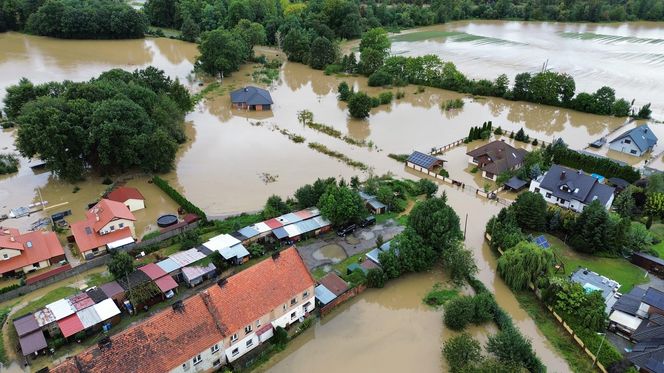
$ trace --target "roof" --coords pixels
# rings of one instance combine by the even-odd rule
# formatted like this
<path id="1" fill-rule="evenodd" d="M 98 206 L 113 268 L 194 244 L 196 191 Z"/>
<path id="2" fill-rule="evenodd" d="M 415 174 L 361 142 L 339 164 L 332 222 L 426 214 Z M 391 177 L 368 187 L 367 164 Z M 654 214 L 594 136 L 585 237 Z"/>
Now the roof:
<path id="1" fill-rule="evenodd" d="M 13 320 L 13 323 L 19 337 L 30 333 L 40 329 L 39 325 L 33 314 L 29 314 L 22 317 Z"/>
<path id="2" fill-rule="evenodd" d="M 657 373 L 664 373 L 664 338 L 657 338 L 655 339 L 651 339 L 647 341 L 637 343 L 633 348 L 631 352 L 627 353 L 626 357 L 634 364 L 642 368 L 647 368 L 649 371 Z"/>
<path id="3" fill-rule="evenodd" d="M 285 225 L 295 223 L 300 221 L 304 218 L 297 214 L 293 213 L 287 213 L 276 218 L 278 221 Z"/>
<path id="4" fill-rule="evenodd" d="M 90 307 L 83 310 L 77 312 L 76 314 L 83 325 L 85 329 L 94 326 L 102 321 L 96 311 L 94 307 Z"/>
<path id="5" fill-rule="evenodd" d="M 319 283 L 325 286 L 329 290 L 337 296 L 339 296 L 348 290 L 348 284 L 335 273 L 331 272 L 319 280 Z"/>
<path id="6" fill-rule="evenodd" d="M 170 258 L 165 259 L 155 264 L 160 267 L 164 272 L 169 273 L 176 271 L 176 270 L 181 268 L 181 265 L 177 263 L 177 262 Z"/>
<path id="7" fill-rule="evenodd" d="M 96 303 L 98 303 L 108 298 L 108 297 L 101 288 L 97 287 L 94 287 L 90 288 L 85 291 L 92 300 Z"/>
<path id="8" fill-rule="evenodd" d="M 182 272 L 186 280 L 190 281 L 201 277 L 215 271 L 216 267 L 211 263 L 206 266 L 194 266 L 186 267 L 182 268 Z"/>
<path id="9" fill-rule="evenodd" d="M 338 297 L 323 285 L 319 285 L 315 287 L 315 296 L 318 301 L 324 305 L 328 304 L 332 301 Z"/>
<path id="10" fill-rule="evenodd" d="M 262 222 L 266 225 L 271 229 L 275 229 L 283 226 L 283 225 L 280 221 L 275 218 L 271 219 Z"/>
<path id="11" fill-rule="evenodd" d="M 634 332 L 631 337 L 638 342 L 643 341 L 654 338 L 657 338 L 664 335 L 664 315 L 654 313 L 650 314 L 649 318 L 644 320 L 640 325 Z"/>
<path id="12" fill-rule="evenodd" d="M 624 189 L 628 187 L 630 184 L 629 182 L 621 178 L 615 177 L 613 177 L 608 179 L 608 182 L 616 186 L 617 187 Z"/>
<path id="13" fill-rule="evenodd" d="M 67 298 L 76 311 L 82 310 L 92 306 L 96 303 L 88 294 L 84 292 L 85 293 L 80 293 L 69 298 Z"/>
<path id="14" fill-rule="evenodd" d="M 261 233 L 256 229 L 251 226 L 247 226 L 237 231 L 245 237 L 250 238 L 257 236 Z"/>
<path id="15" fill-rule="evenodd" d="M 614 293 L 618 291 L 620 284 L 613 280 L 585 268 L 581 268 L 571 274 L 571 281 L 581 284 L 586 290 L 590 289 L 584 286 L 587 284 L 593 285 L 593 290 L 597 290 L 601 291 L 603 299 L 606 301 L 614 296 Z"/>
<path id="16" fill-rule="evenodd" d="M 222 234 L 212 238 L 203 244 L 207 248 L 214 251 L 219 251 L 223 249 L 227 248 L 240 243 L 241 241 L 234 237 L 229 234 Z"/>
<path id="17" fill-rule="evenodd" d="M 522 180 L 516 176 L 512 176 L 504 185 L 514 190 L 518 190 L 522 188 L 529 182 Z"/>
<path id="18" fill-rule="evenodd" d="M 288 237 L 289 235 L 289 233 L 282 227 L 280 227 L 275 229 L 271 232 L 279 239 L 282 239 Z"/>
<path id="19" fill-rule="evenodd" d="M 465 154 L 479 160 L 479 168 L 494 175 L 498 175 L 522 164 L 525 157 L 528 153 L 525 149 L 521 149 L 515 148 L 503 141 L 496 140 L 471 151 Z"/>
<path id="20" fill-rule="evenodd" d="M 376 248 L 372 250 L 365 254 L 365 256 L 375 263 L 380 265 L 379 256 L 381 252 L 385 252 L 390 250 L 391 244 L 391 240 L 384 243 L 378 248 Z"/>
<path id="21" fill-rule="evenodd" d="M 630 292 L 622 295 L 615 303 L 612 308 L 614 310 L 618 310 L 625 313 L 632 315 L 637 315 L 641 302 L 646 291 L 643 289 L 638 287 L 634 287 Z"/>
<path id="22" fill-rule="evenodd" d="M 47 347 L 47 344 L 43 333 L 40 329 L 36 331 L 26 335 L 19 338 L 19 341 L 23 355 L 27 356 L 31 354 Z"/>
<path id="23" fill-rule="evenodd" d="M 85 329 L 85 328 L 81 321 L 75 313 L 65 318 L 57 321 L 58 326 L 62 332 L 63 336 L 66 338 L 79 332 Z"/>
<path id="24" fill-rule="evenodd" d="M 206 255 L 200 252 L 197 249 L 193 248 L 188 250 L 179 252 L 168 257 L 182 267 L 193 263 L 206 257 Z"/>
<path id="25" fill-rule="evenodd" d="M 664 311 L 664 292 L 658 290 L 650 286 L 646 291 L 642 301 L 650 306 L 657 308 L 660 310 Z"/>
<path id="26" fill-rule="evenodd" d="M 664 259 L 650 255 L 645 253 L 639 252 L 635 252 L 631 255 L 636 256 L 649 260 L 659 265 L 660 265 L 664 266 Z"/>
<path id="27" fill-rule="evenodd" d="M 222 286 L 213 286 L 209 290 L 212 301 L 219 313 L 219 320 L 231 333 L 240 329 L 283 304 L 287 303 L 294 297 L 300 295 L 309 288 L 314 286 L 314 281 L 301 258 L 295 248 L 291 247 L 280 252 L 279 257 L 266 259 L 228 278 Z"/>
<path id="28" fill-rule="evenodd" d="M 245 103 L 249 105 L 265 105 L 274 104 L 270 94 L 267 90 L 260 88 L 252 86 L 247 86 L 231 92 L 231 103 Z"/>
<path id="29" fill-rule="evenodd" d="M 141 322 L 109 338 L 112 343 L 107 347 L 94 346 L 51 370 L 57 372 L 79 372 L 102 373 L 126 371 L 127 367 L 131 367 L 132 371 L 146 373 L 159 373 L 172 370 L 202 351 L 209 348 L 223 338 L 219 325 L 215 321 L 204 300 L 205 291 L 183 301 L 181 310 L 175 310 L 170 307 Z"/>
<path id="30" fill-rule="evenodd" d="M 70 225 L 72 234 L 80 251 L 84 253 L 91 250 L 132 236 L 130 228 L 126 227 L 108 233 L 100 236 L 93 228 L 93 224 L 89 221 L 85 220 L 83 221 L 75 222 Z"/>
<path id="31" fill-rule="evenodd" d="M 0 228 L 0 247 L 13 249 L 21 251 L 20 255 L 15 256 L 8 259 L 0 261 L 0 274 L 12 271 L 37 263 L 57 257 L 64 256 L 64 252 L 63 248 L 54 232 L 47 232 L 37 231 L 20 234 L 18 230 L 14 229 Z M 9 235 L 5 232 L 11 232 Z"/>
<path id="32" fill-rule="evenodd" d="M 540 187 L 549 191 L 555 196 L 567 200 L 576 200 L 585 204 L 589 204 L 596 199 L 603 205 L 607 204 L 614 192 L 615 188 L 600 183 L 593 177 L 582 172 L 558 165 L 553 165 L 540 181 Z M 569 187 L 569 193 L 560 189 L 564 186 Z"/>
<path id="33" fill-rule="evenodd" d="M 107 299 L 93 306 L 95 311 L 99 317 L 101 321 L 107 320 L 119 314 L 120 314 L 120 310 L 112 299 Z"/>
<path id="34" fill-rule="evenodd" d="M 366 271 L 368 270 L 357 263 L 353 263 L 347 266 L 347 270 L 349 273 L 355 271 L 355 270 L 359 270 L 363 272 L 366 275 L 368 271 Z"/>
<path id="35" fill-rule="evenodd" d="M 131 288 L 145 284 L 151 282 L 152 280 L 144 271 L 136 270 L 128 274 L 117 279 L 117 283 L 126 291 Z"/>
<path id="36" fill-rule="evenodd" d="M 238 244 L 231 247 L 225 248 L 219 251 L 219 252 L 224 259 L 239 258 L 243 258 L 250 255 L 250 254 L 245 247 L 241 244 Z"/>
<path id="37" fill-rule="evenodd" d="M 110 222 L 116 219 L 123 219 L 135 221 L 136 219 L 132 212 L 121 202 L 114 201 L 107 199 L 101 199 L 98 203 L 86 212 L 86 219 L 93 227 L 95 232 L 97 232 Z"/>
<path id="38" fill-rule="evenodd" d="M 609 318 L 610 320 L 631 330 L 636 330 L 642 322 L 640 318 L 617 310 L 612 312 Z"/>
<path id="39" fill-rule="evenodd" d="M 647 150 L 656 145 L 658 140 L 654 133 L 652 131 L 647 125 L 643 125 L 632 129 L 623 133 L 609 143 L 613 143 L 621 140 L 628 137 L 632 139 L 633 142 L 642 152 Z"/>
<path id="40" fill-rule="evenodd" d="M 175 281 L 171 276 L 165 276 L 155 280 L 155 283 L 163 293 L 165 293 L 178 287 L 178 285 Z"/>
<path id="41" fill-rule="evenodd" d="M 132 199 L 141 200 L 145 200 L 145 199 L 138 189 L 131 187 L 118 187 L 109 193 L 106 198 L 110 200 L 124 203 L 128 200 Z"/>
<path id="42" fill-rule="evenodd" d="M 100 285 L 100 287 L 104 293 L 107 297 L 111 298 L 119 294 L 123 294 L 125 290 L 120 286 L 118 282 L 114 281 L 111 281 L 111 282 Z"/>
<path id="43" fill-rule="evenodd" d="M 367 271 L 372 269 L 376 269 L 380 268 L 380 266 L 372 260 L 365 260 L 360 264 L 362 268 L 366 269 Z"/>
<path id="44" fill-rule="evenodd" d="M 54 302 L 47 305 L 46 304 L 46 308 L 50 310 L 54 316 L 56 321 L 64 318 L 75 313 L 76 310 L 68 299 L 61 299 Z"/>
<path id="45" fill-rule="evenodd" d="M 52 312 L 47 308 L 43 308 L 43 309 L 36 311 L 34 314 L 35 319 L 36 319 L 39 326 L 42 327 L 56 321 L 56 319 Z"/>
<path id="46" fill-rule="evenodd" d="M 415 151 L 408 157 L 407 161 L 416 165 L 427 169 L 431 169 L 433 167 L 438 165 L 442 165 L 444 161 L 430 155 L 422 153 L 418 151 Z"/>
<path id="47" fill-rule="evenodd" d="M 167 275 L 167 273 L 160 267 L 157 264 L 151 263 L 144 266 L 137 268 L 140 270 L 144 272 L 150 279 L 155 280 L 162 277 Z"/>
<path id="48" fill-rule="evenodd" d="M 130 236 L 129 237 L 125 237 L 108 243 L 107 245 L 108 249 L 114 249 L 128 245 L 134 242 L 135 242 L 134 238 Z"/>
<path id="49" fill-rule="evenodd" d="M 272 228 L 263 222 L 260 222 L 250 226 L 254 229 L 261 233 L 269 232 Z"/>

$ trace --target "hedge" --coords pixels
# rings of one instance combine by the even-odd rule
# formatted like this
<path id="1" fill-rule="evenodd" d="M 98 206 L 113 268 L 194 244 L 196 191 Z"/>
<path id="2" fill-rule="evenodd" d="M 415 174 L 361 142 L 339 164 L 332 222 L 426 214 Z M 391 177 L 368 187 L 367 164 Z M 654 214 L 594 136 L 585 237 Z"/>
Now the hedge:
<path id="1" fill-rule="evenodd" d="M 553 160 L 554 163 L 591 173 L 596 173 L 608 178 L 616 177 L 621 178 L 631 183 L 639 180 L 641 176 L 639 171 L 628 165 L 622 165 L 607 158 L 601 158 L 588 155 L 581 153 L 562 147 L 554 147 Z"/>
<path id="2" fill-rule="evenodd" d="M 18 288 L 22 286 L 19 284 L 13 284 L 11 285 L 0 289 L 0 294 L 2 294 Z"/>
<path id="3" fill-rule="evenodd" d="M 192 203 L 182 195 L 176 190 L 169 185 L 167 181 L 164 180 L 158 176 L 154 176 L 152 180 L 154 184 L 160 188 L 186 211 L 190 213 L 197 214 L 204 223 L 207 222 L 207 216 L 202 210 Z"/>

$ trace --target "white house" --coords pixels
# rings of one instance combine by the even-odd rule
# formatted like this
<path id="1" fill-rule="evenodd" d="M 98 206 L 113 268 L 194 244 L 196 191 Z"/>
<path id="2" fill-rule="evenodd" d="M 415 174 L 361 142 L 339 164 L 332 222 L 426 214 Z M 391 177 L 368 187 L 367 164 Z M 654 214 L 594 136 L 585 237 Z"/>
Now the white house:
<path id="1" fill-rule="evenodd" d="M 124 204 L 131 212 L 143 209 L 145 208 L 145 199 L 138 189 L 130 187 L 119 187 L 110 192 L 106 197 L 106 198 L 110 200 L 119 202 Z"/>
<path id="2" fill-rule="evenodd" d="M 105 199 L 102 200 L 86 212 L 86 220 L 77 222 L 71 224 L 71 230 L 80 252 L 85 255 L 89 252 L 95 255 L 106 251 L 107 247 L 118 247 L 133 242 L 133 238 L 135 234 L 134 222 L 136 219 L 127 206 L 120 202 Z"/>
<path id="3" fill-rule="evenodd" d="M 630 130 L 622 134 L 610 142 L 609 147 L 610 149 L 639 157 L 652 150 L 657 143 L 658 139 L 648 126 L 649 125 L 643 125 Z"/>
<path id="4" fill-rule="evenodd" d="M 590 203 L 597 200 L 607 209 L 611 207 L 614 197 L 615 188 L 609 186 L 601 183 L 595 178 L 584 173 L 580 170 L 575 170 L 558 165 L 553 165 L 548 172 L 541 176 L 536 180 L 532 180 L 530 187 L 530 192 L 540 193 L 547 202 L 567 208 L 580 213 Z"/>

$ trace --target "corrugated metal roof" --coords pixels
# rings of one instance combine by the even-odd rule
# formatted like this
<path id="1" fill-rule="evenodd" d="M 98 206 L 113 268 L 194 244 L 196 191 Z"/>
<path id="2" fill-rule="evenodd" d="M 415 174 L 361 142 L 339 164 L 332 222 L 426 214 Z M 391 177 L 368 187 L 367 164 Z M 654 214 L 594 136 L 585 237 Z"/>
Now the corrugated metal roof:
<path id="1" fill-rule="evenodd" d="M 182 266 L 172 259 L 171 258 L 167 258 L 157 263 L 157 267 L 158 265 L 164 272 L 169 273 L 173 272 L 181 268 Z"/>
<path id="2" fill-rule="evenodd" d="M 172 277 L 167 275 L 156 280 L 155 279 L 155 283 L 163 293 L 165 293 L 169 291 L 178 287 L 177 283 L 175 281 Z"/>
<path id="3" fill-rule="evenodd" d="M 293 213 L 289 213 L 281 216 L 276 219 L 285 225 L 290 224 L 292 224 L 300 221 L 303 220 L 303 217 L 296 215 L 298 214 Z"/>
<path id="4" fill-rule="evenodd" d="M 105 294 L 110 298 L 124 292 L 124 290 L 119 284 L 117 281 L 111 281 L 111 282 L 100 285 L 100 287 Z"/>
<path id="5" fill-rule="evenodd" d="M 308 219 L 314 216 L 310 210 L 306 209 L 302 210 L 294 212 L 294 214 L 295 214 L 302 219 Z"/>
<path id="6" fill-rule="evenodd" d="M 331 222 L 323 217 L 322 216 L 318 216 L 314 218 L 314 220 L 321 228 L 324 227 L 331 225 Z"/>
<path id="7" fill-rule="evenodd" d="M 36 330 L 40 329 L 40 326 L 35 318 L 33 314 L 29 314 L 20 318 L 14 319 L 13 323 L 18 335 L 21 336 L 28 334 Z"/>
<path id="8" fill-rule="evenodd" d="M 76 295 L 69 298 L 68 299 L 71 304 L 75 309 L 77 311 L 90 307 L 95 304 L 95 301 L 86 293 L 81 293 Z"/>
<path id="9" fill-rule="evenodd" d="M 273 230 L 272 232 L 278 239 L 282 239 L 288 237 L 288 232 L 282 227 L 281 227 Z"/>
<path id="10" fill-rule="evenodd" d="M 335 295 L 328 289 L 323 285 L 319 285 L 315 287 L 315 296 L 321 304 L 325 305 L 336 299 L 336 295 Z"/>
<path id="11" fill-rule="evenodd" d="M 379 258 L 379 254 L 382 252 L 377 248 L 375 248 L 364 255 L 367 257 L 367 258 L 378 264 L 380 264 Z"/>
<path id="12" fill-rule="evenodd" d="M 35 312 L 34 315 L 35 319 L 36 319 L 39 326 L 42 327 L 56 321 L 55 317 L 52 312 L 47 307 L 43 309 Z"/>
<path id="13" fill-rule="evenodd" d="M 284 227 L 285 231 L 288 233 L 289 237 L 294 237 L 298 236 L 302 233 L 297 226 L 298 225 L 293 224 Z"/>
<path id="14" fill-rule="evenodd" d="M 19 340 L 20 345 L 23 356 L 27 356 L 31 354 L 47 347 L 47 344 L 43 332 L 39 330 L 22 337 Z"/>
<path id="15" fill-rule="evenodd" d="M 77 312 L 76 314 L 83 325 L 86 329 L 95 325 L 102 321 L 96 311 L 94 307 L 90 307 L 83 310 Z"/>
<path id="16" fill-rule="evenodd" d="M 176 263 L 182 267 L 193 263 L 206 257 L 203 253 L 200 253 L 197 249 L 193 248 L 188 250 L 171 255 L 169 258 L 176 262 Z"/>
<path id="17" fill-rule="evenodd" d="M 109 249 L 113 249 L 127 245 L 133 243 L 134 241 L 133 237 L 126 237 L 109 243 L 108 242 L 107 246 Z"/>
<path id="18" fill-rule="evenodd" d="M 182 268 L 182 272 L 184 276 L 187 281 L 191 281 L 215 271 L 216 267 L 211 262 L 207 267 L 199 266 L 194 266 L 186 267 Z"/>
<path id="19" fill-rule="evenodd" d="M 246 249 L 242 244 L 238 244 L 231 247 L 223 249 L 219 251 L 223 258 L 229 260 L 227 259 L 236 258 L 242 258 L 250 255 L 248 251 Z"/>
<path id="20" fill-rule="evenodd" d="M 109 299 L 104 300 L 104 301 L 93 306 L 101 321 L 107 320 L 121 313 L 113 300 Z"/>
<path id="21" fill-rule="evenodd" d="M 237 244 L 241 242 L 241 241 L 234 237 L 228 234 L 224 234 L 222 235 L 216 236 L 212 238 L 208 241 L 203 244 L 204 246 L 213 251 L 219 251 Z"/>
<path id="22" fill-rule="evenodd" d="M 58 326 L 60 329 L 64 337 L 66 338 L 75 334 L 85 329 L 85 328 L 81 321 L 75 313 L 67 317 L 57 321 Z"/>
<path id="23" fill-rule="evenodd" d="M 279 220 L 272 218 L 274 219 L 270 219 L 263 222 L 265 224 L 272 229 L 274 229 L 283 226 L 283 225 Z"/>
<path id="24" fill-rule="evenodd" d="M 609 319 L 615 322 L 620 325 L 624 326 L 631 330 L 636 330 L 642 322 L 642 319 L 617 310 L 610 314 Z"/>
<path id="25" fill-rule="evenodd" d="M 261 222 L 257 223 L 252 226 L 251 227 L 261 233 L 269 232 L 269 231 L 273 229 L 264 222 Z"/>
<path id="26" fill-rule="evenodd" d="M 313 219 L 308 219 L 310 220 L 306 220 L 296 223 L 296 224 L 301 233 L 307 233 L 313 231 L 314 231 L 320 228 L 320 225 Z"/>
<path id="27" fill-rule="evenodd" d="M 57 301 L 49 304 L 45 307 L 51 311 L 54 316 L 56 321 L 64 318 L 75 313 L 77 311 L 68 299 L 61 299 Z"/>
<path id="28" fill-rule="evenodd" d="M 239 230 L 238 232 L 244 236 L 248 238 L 251 238 L 256 236 L 259 235 L 260 232 L 256 229 L 250 226 L 248 226 Z"/>
<path id="29" fill-rule="evenodd" d="M 162 277 L 166 275 L 167 273 L 161 268 L 157 265 L 153 263 L 151 263 L 144 266 L 137 268 L 140 270 L 150 277 L 150 279 L 154 280 Z"/>

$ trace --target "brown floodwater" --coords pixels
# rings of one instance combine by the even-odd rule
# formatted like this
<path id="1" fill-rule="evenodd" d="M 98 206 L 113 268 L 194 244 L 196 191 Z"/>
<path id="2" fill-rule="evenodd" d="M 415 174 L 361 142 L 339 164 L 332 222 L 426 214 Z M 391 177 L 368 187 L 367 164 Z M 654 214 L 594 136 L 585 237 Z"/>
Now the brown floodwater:
<path id="1" fill-rule="evenodd" d="M 437 54 L 445 60 L 454 62 L 462 72 L 473 78 L 494 78 L 503 73 L 507 74 L 511 79 L 520 72 L 539 72 L 545 62 L 549 69 L 568 73 L 574 77 L 578 90 L 593 91 L 604 85 L 614 88 L 618 97 L 623 97 L 630 101 L 635 98 L 637 106 L 651 102 L 655 117 L 662 119 L 664 115 L 664 102 L 660 98 L 664 85 L 664 22 L 635 22 L 590 24 L 582 23 L 529 22 L 507 21 L 480 21 L 474 20 L 448 23 L 404 32 L 413 35 L 395 37 L 392 47 L 393 54 L 410 55 Z"/>

